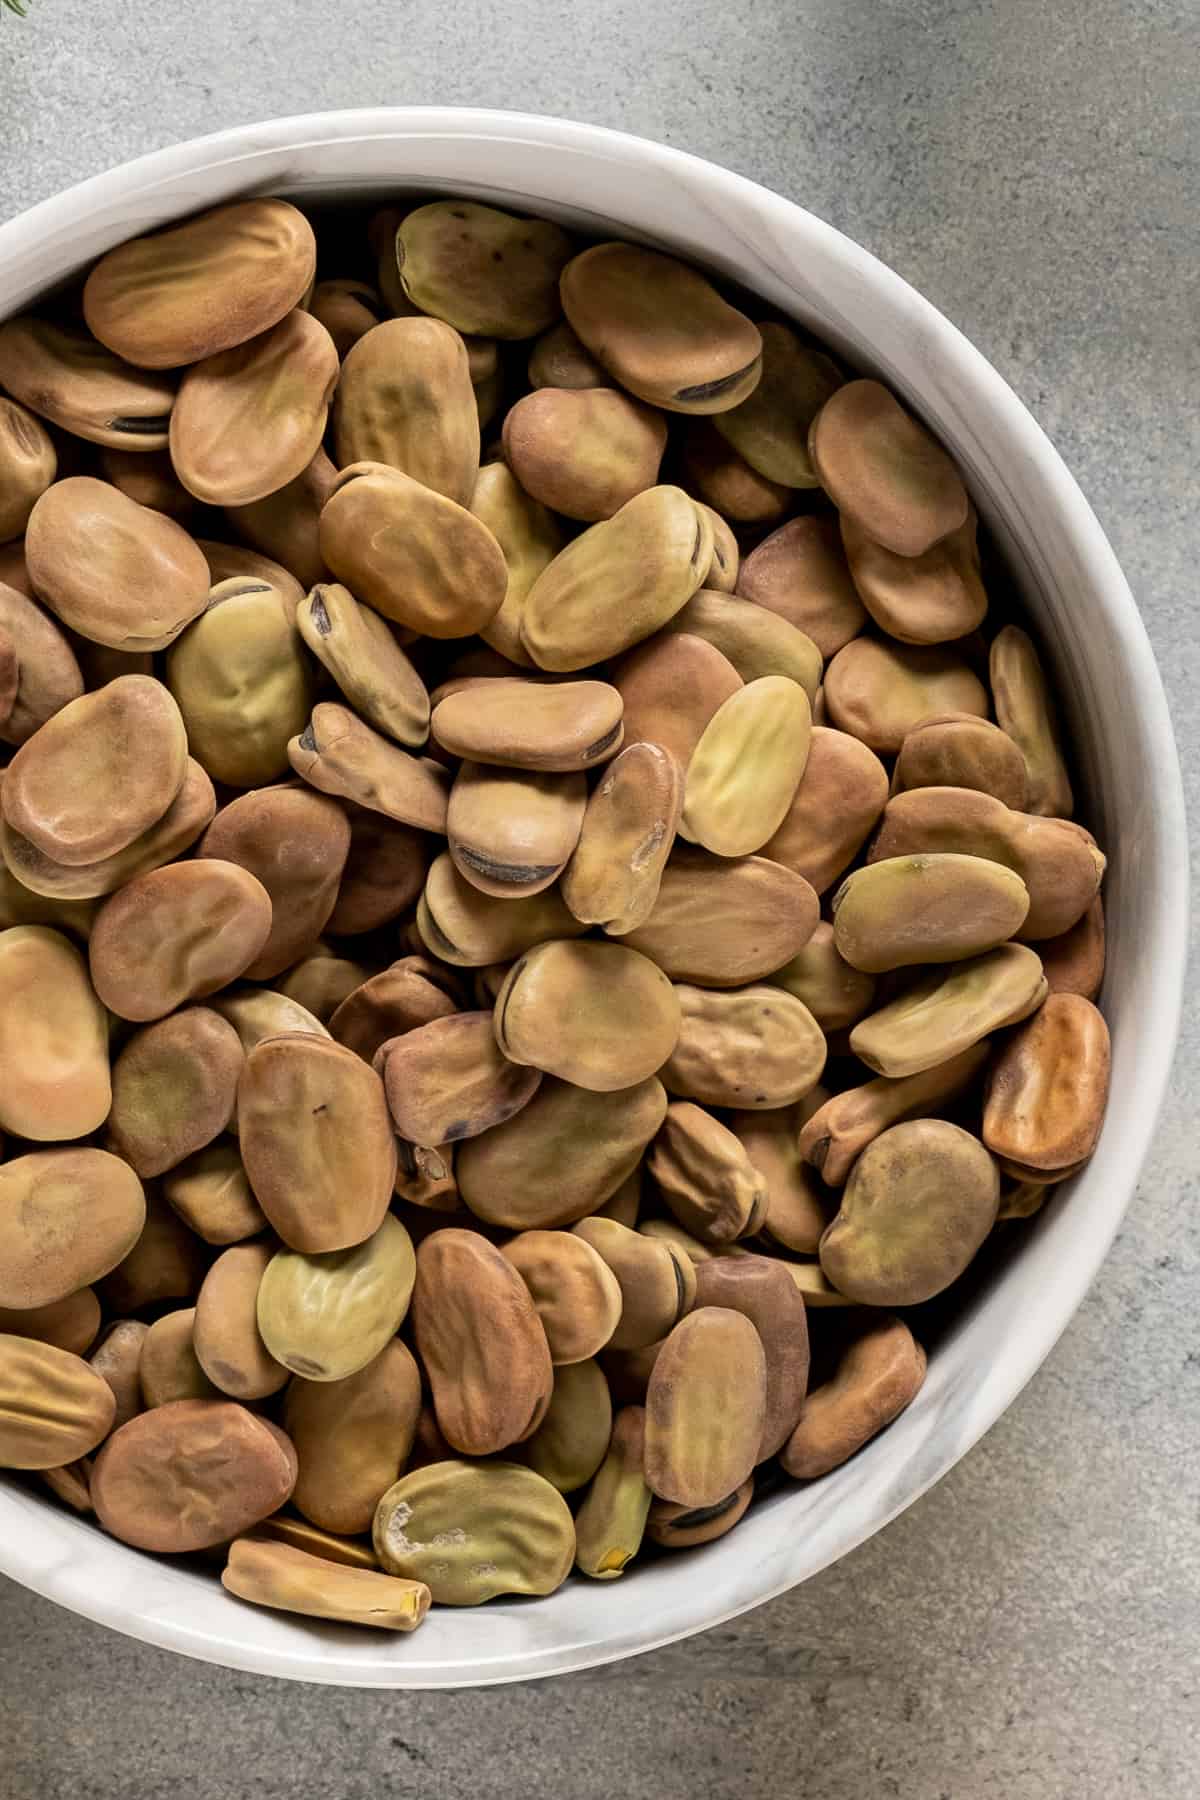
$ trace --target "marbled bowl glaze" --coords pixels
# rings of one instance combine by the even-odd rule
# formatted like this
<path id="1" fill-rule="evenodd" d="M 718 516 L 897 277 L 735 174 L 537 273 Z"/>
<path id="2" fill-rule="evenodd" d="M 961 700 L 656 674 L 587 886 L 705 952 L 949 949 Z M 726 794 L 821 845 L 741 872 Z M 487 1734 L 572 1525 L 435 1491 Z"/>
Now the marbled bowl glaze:
<path id="1" fill-rule="evenodd" d="M 209 204 L 251 193 L 364 200 L 402 186 L 466 194 L 550 214 L 592 232 L 642 236 L 704 260 L 786 310 L 909 401 L 958 458 L 980 513 L 1006 555 L 1055 672 L 1074 735 L 1093 824 L 1108 853 L 1109 970 L 1102 999 L 1113 1033 L 1113 1096 L 1095 1159 L 1028 1227 L 1020 1250 L 960 1310 L 937 1344 L 924 1390 L 901 1419 L 848 1465 L 813 1486 L 775 1492 L 722 1541 L 601 1584 L 574 1579 L 550 1599 L 435 1612 L 412 1639 L 303 1622 L 232 1601 L 210 1575 L 138 1554 L 16 1484 L 0 1481 L 0 1571 L 81 1614 L 152 1643 L 232 1667 L 291 1678 L 372 1687 L 441 1687 L 528 1679 L 621 1658 L 729 1619 L 804 1580 L 875 1533 L 944 1474 L 1003 1412 L 1049 1352 L 1090 1285 L 1131 1198 L 1168 1079 L 1178 1025 L 1187 929 L 1185 824 L 1177 758 L 1160 679 L 1130 591 L 1093 513 L 1046 437 L 997 372 L 934 308 L 872 256 L 802 209 L 740 177 L 671 149 L 587 125 L 462 108 L 338 112 L 241 127 L 145 157 L 83 184 L 0 227 L 0 317 L 15 312 L 115 243 Z"/>

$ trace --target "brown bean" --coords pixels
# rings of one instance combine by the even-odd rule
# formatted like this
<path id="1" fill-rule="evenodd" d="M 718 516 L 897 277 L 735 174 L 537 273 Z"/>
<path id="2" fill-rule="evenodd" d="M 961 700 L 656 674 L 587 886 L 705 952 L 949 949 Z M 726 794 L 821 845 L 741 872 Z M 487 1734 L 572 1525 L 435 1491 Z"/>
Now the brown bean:
<path id="1" fill-rule="evenodd" d="M 505 1123 L 533 1099 L 542 1081 L 540 1069 L 520 1067 L 497 1047 L 491 1012 L 458 1012 L 429 1021 L 383 1043 L 374 1058 L 383 1080 L 393 1123 L 400 1136 L 427 1149 L 473 1137 Z"/>
<path id="2" fill-rule="evenodd" d="M 126 1164 L 106 1151 L 83 1145 L 32 1152 L 9 1159 L 0 1168 L 0 1305 L 27 1308 L 62 1300 L 112 1271 L 134 1246 L 146 1220 L 146 1204 L 141 1182 Z"/>
<path id="3" fill-rule="evenodd" d="M 222 1543 L 276 1511 L 290 1495 L 297 1475 L 296 1456 L 285 1436 L 233 1401 L 183 1400 L 165 1404 L 130 1420 L 109 1438 L 92 1468 L 92 1498 L 99 1521 L 113 1536 L 138 1548 L 174 1555 Z"/>
<path id="4" fill-rule="evenodd" d="M 219 811 L 198 845 L 197 856 L 223 860 L 245 868 L 261 882 L 272 902 L 272 925 L 264 947 L 244 972 L 248 980 L 267 981 L 292 965 L 314 946 L 334 907 L 351 842 L 351 827 L 341 807 L 325 796 L 301 787 L 278 787 L 241 795 Z"/>
<path id="5" fill-rule="evenodd" d="M 164 1173 L 209 1143 L 230 1125 L 244 1056 L 236 1031 L 216 1012 L 205 1007 L 188 1007 L 133 1034 L 120 1053 L 113 1068 L 113 1101 L 108 1123 L 110 1141 L 138 1175 L 147 1178 Z"/>
<path id="6" fill-rule="evenodd" d="M 362 1369 L 337 1381 L 317 1382 L 294 1376 L 287 1390 L 283 1416 L 285 1428 L 296 1448 L 300 1469 L 292 1502 L 313 1524 L 342 1535 L 369 1531 L 378 1500 L 406 1467 L 413 1442 L 421 1398 L 420 1371 L 409 1350 L 399 1339 L 393 1339 Z"/>
<path id="7" fill-rule="evenodd" d="M 831 658 L 866 626 L 868 615 L 857 592 L 844 553 L 836 516 L 818 514 L 790 520 L 755 546 L 741 564 L 735 592 L 781 616 L 812 639 L 825 659 Z"/>
<path id="8" fill-rule="evenodd" d="M 779 1457 L 784 1470 L 796 1479 L 813 1479 L 838 1467 L 895 1418 L 910 1403 L 924 1382 L 926 1355 L 903 1320 L 874 1313 L 843 1354 L 832 1378 L 810 1392 L 799 1422 Z"/>
<path id="9" fill-rule="evenodd" d="M 762 1441 L 765 1417 L 766 1365 L 762 1341 L 748 1317 L 723 1307 L 703 1305 L 674 1327 L 656 1361 L 647 1388 L 645 1426 L 645 1476 L 654 1495 L 692 1508 L 715 1505 L 750 1476 Z"/>
<path id="10" fill-rule="evenodd" d="M 288 1370 L 272 1358 L 261 1338 L 257 1323 L 257 1297 L 259 1285 L 276 1247 L 270 1240 L 238 1244 L 224 1250 L 209 1267 L 194 1308 L 193 1343 L 198 1363 L 218 1390 L 240 1400 L 258 1400 L 278 1392 L 289 1380 Z"/>
<path id="11" fill-rule="evenodd" d="M 785 1266 L 768 1257 L 751 1254 L 737 1257 L 714 1256 L 696 1267 L 696 1308 L 725 1308 L 744 1315 L 755 1328 L 764 1348 L 765 1384 L 763 1423 L 756 1463 L 776 1454 L 793 1432 L 803 1409 L 809 1370 L 809 1338 L 805 1304 Z"/>
<path id="12" fill-rule="evenodd" d="M 111 1428 L 116 1403 L 109 1387 L 79 1356 L 35 1339 L 0 1334 L 0 1467 L 34 1470 L 59 1467 L 93 1451 Z"/>

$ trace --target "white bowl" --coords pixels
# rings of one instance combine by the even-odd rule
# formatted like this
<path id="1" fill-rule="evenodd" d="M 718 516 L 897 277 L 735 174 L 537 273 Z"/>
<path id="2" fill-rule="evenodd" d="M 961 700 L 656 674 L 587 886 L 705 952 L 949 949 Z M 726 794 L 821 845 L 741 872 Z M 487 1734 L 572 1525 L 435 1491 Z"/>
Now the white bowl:
<path id="1" fill-rule="evenodd" d="M 1133 1193 L 1168 1079 L 1179 1019 L 1187 922 L 1185 823 L 1177 758 L 1160 678 L 1129 589 L 1095 517 L 1047 438 L 1000 376 L 932 306 L 873 257 L 802 209 L 729 172 L 671 149 L 587 125 L 469 109 L 410 108 L 330 113 L 242 127 L 145 157 L 76 187 L 0 228 L 0 318 L 21 309 L 116 242 L 217 202 L 252 193 L 363 200 L 404 186 L 469 194 L 571 221 L 587 231 L 648 237 L 708 263 L 783 308 L 907 399 L 953 453 L 1021 588 L 1066 706 L 1094 827 L 1108 855 L 1109 970 L 1102 1001 L 1113 1032 L 1113 1094 L 1095 1159 L 1027 1228 L 1020 1251 L 962 1310 L 933 1355 L 926 1385 L 906 1414 L 848 1465 L 815 1484 L 772 1494 L 723 1540 L 603 1584 L 574 1579 L 550 1599 L 436 1611 L 411 1640 L 300 1621 L 234 1602 L 209 1576 L 137 1553 L 13 1483 L 0 1483 L 0 1570 L 78 1613 L 157 1645 L 251 1672 L 364 1687 L 438 1687 L 521 1680 L 614 1660 L 709 1627 L 782 1593 L 864 1541 L 938 1480 L 1003 1412 L 1045 1358 L 1093 1280 Z"/>

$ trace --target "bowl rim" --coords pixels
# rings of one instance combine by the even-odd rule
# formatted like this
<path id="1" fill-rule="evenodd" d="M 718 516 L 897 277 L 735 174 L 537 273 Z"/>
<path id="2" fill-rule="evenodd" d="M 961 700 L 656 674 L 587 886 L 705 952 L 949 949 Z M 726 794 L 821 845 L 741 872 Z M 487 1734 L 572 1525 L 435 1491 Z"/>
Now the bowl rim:
<path id="1" fill-rule="evenodd" d="M 1028 459 L 1061 521 L 1081 585 L 1098 597 L 1138 702 L 1138 724 L 1158 779 L 1152 830 L 1163 879 L 1150 904 L 1149 940 L 1154 949 L 1145 985 L 1145 1013 L 1155 1030 L 1143 1029 L 1135 1075 L 1135 1109 L 1110 1149 L 1121 1165 L 1096 1229 L 1053 1273 L 1050 1297 L 1020 1336 L 1008 1342 L 1003 1365 L 986 1371 L 969 1413 L 937 1453 L 902 1463 L 898 1476 L 882 1474 L 881 1439 L 854 1459 L 877 1502 L 867 1521 L 843 1529 L 835 1548 L 799 1568 L 735 1582 L 738 1592 L 715 1607 L 703 1581 L 665 1619 L 648 1610 L 636 1628 L 595 1636 L 564 1651 L 529 1633 L 522 1654 L 486 1655 L 488 1607 L 477 1613 L 476 1654 L 413 1665 L 408 1639 L 400 1654 L 354 1654 L 341 1632 L 313 1633 L 308 1655 L 271 1636 L 269 1613 L 256 1645 L 166 1617 L 138 1585 L 154 1590 L 153 1565 L 129 1563 L 129 1581 L 89 1584 L 85 1558 L 39 1554 L 36 1521 L 45 1508 L 29 1494 L 0 1484 L 0 1572 L 76 1612 L 145 1641 L 230 1667 L 305 1680 L 380 1687 L 463 1687 L 568 1672 L 649 1650 L 728 1621 L 806 1579 L 874 1534 L 942 1477 L 1009 1406 L 1049 1354 L 1094 1279 L 1129 1204 L 1166 1094 L 1180 1022 L 1188 927 L 1188 874 L 1182 774 L 1161 681 L 1136 604 L 1099 522 L 1047 436 L 998 372 L 936 307 L 873 255 L 798 204 L 704 158 L 611 128 L 511 111 L 449 106 L 332 110 L 241 125 L 149 153 L 73 186 L 0 226 L 0 268 L 35 271 L 40 246 L 55 238 L 75 242 L 82 221 L 151 199 L 155 191 L 224 166 L 244 162 L 250 187 L 254 159 L 365 141 L 406 145 L 430 137 L 598 155 L 636 175 L 692 184 L 726 210 L 747 207 L 785 241 L 814 248 L 869 285 L 882 304 L 923 335 Z M 732 1573 L 734 1535 L 706 1548 L 714 1572 Z M 182 216 L 200 202 L 171 204 L 170 216 Z M 288 190 L 288 181 L 273 174 L 269 191 Z M 62 1523 L 92 1535 L 92 1526 L 67 1518 Z"/>

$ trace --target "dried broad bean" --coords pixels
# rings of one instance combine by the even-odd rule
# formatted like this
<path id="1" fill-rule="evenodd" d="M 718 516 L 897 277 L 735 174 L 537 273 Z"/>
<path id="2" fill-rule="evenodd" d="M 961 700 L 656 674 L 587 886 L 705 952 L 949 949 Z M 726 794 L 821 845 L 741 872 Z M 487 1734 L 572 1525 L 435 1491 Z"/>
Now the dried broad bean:
<path id="1" fill-rule="evenodd" d="M 800 1420 L 779 1458 L 787 1473 L 797 1479 L 813 1479 L 841 1465 L 889 1423 L 911 1402 L 925 1381 L 926 1355 L 901 1319 L 874 1314 L 842 1354 L 833 1377 L 810 1393 Z"/>
<path id="2" fill-rule="evenodd" d="M 564 1582 L 575 1558 L 575 1525 L 565 1500 L 552 1485 L 529 1468 L 500 1460 L 478 1463 L 450 1460 L 433 1463 L 406 1474 L 381 1497 L 373 1525 L 374 1546 L 385 1571 L 427 1583 L 436 1605 L 476 1605 L 503 1593 L 544 1595 L 552 1592 Z"/>
<path id="3" fill-rule="evenodd" d="M 718 1107 L 769 1108 L 785 1106 L 803 1097 L 819 1080 L 826 1061 L 826 1041 L 819 1025 L 803 1001 L 771 984 L 716 991 L 680 983 L 675 989 L 682 1019 L 677 1043 L 660 1074 L 670 1093 Z"/>
<path id="4" fill-rule="evenodd" d="M 369 1531 L 377 1502 L 403 1471 L 412 1447 L 421 1400 L 420 1371 L 410 1351 L 399 1339 L 393 1339 L 364 1367 L 341 1380 L 316 1382 L 294 1377 L 287 1388 L 282 1423 L 297 1451 L 300 1466 L 292 1502 L 315 1526 L 343 1535 Z"/>
<path id="5" fill-rule="evenodd" d="M 691 1102 L 671 1102 L 649 1155 L 648 1168 L 667 1207 L 685 1228 L 707 1243 L 723 1246 L 740 1237 L 755 1235 L 765 1220 L 767 1201 L 766 1184 L 737 1137 L 715 1117 Z"/>
<path id="6" fill-rule="evenodd" d="M 652 1497 L 645 1473 L 645 1412 L 641 1406 L 626 1406 L 617 1414 L 605 1455 L 576 1517 L 576 1568 L 593 1578 L 605 1580 L 619 1577 L 640 1548 Z"/>
<path id="7" fill-rule="evenodd" d="M 0 930 L 0 1128 L 34 1142 L 60 1142 L 86 1136 L 102 1124 L 112 1103 L 107 1017 L 90 981 L 84 956 L 64 935 L 43 925 L 28 925 Z"/>
<path id="8" fill-rule="evenodd" d="M 502 1247 L 502 1253 L 519 1273 L 530 1292 L 549 1345 L 554 1365 L 576 1364 L 593 1357 L 609 1342 L 622 1317 L 622 1291 L 616 1277 L 597 1250 L 576 1232 L 533 1230 L 519 1233 Z"/>
<path id="9" fill-rule="evenodd" d="M 951 1059 L 994 1030 L 1019 1021 L 1035 1011 L 1045 998 L 1046 985 L 1038 956 L 1026 947 L 1008 942 L 985 953 L 945 967 L 936 967 L 917 979 L 881 1009 L 860 1021 L 850 1033 L 851 1051 L 877 1073 L 892 1078 L 914 1075 Z"/>
<path id="10" fill-rule="evenodd" d="M 989 1066 L 982 1129 L 983 1140 L 994 1153 L 1031 1171 L 1073 1169 L 1092 1153 L 1103 1121 L 1110 1079 L 1109 1031 L 1101 1013 L 1088 999 L 1073 993 L 1050 993 L 1036 1014 L 1010 1034 Z"/>
<path id="11" fill-rule="evenodd" d="M 645 1480 L 655 1496 L 693 1508 L 718 1503 L 750 1475 L 759 1454 L 766 1417 L 766 1361 L 762 1340 L 748 1317 L 723 1306 L 701 1305 L 674 1327 L 653 1366 L 646 1393 L 644 1456 Z"/>
<path id="12" fill-rule="evenodd" d="M 422 1582 L 401 1579 L 372 1568 L 338 1567 L 334 1562 L 286 1543 L 260 1543 L 241 1536 L 230 1545 L 221 1584 L 238 1598 L 255 1604 L 306 1616 L 405 1632 L 417 1629 L 430 1605 L 430 1590 Z"/>
<path id="13" fill-rule="evenodd" d="M 288 1371 L 312 1381 L 331 1382 L 355 1374 L 379 1355 L 398 1330 L 407 1313 L 415 1275 L 415 1254 L 408 1232 L 396 1216 L 386 1213 L 373 1235 L 348 1249 L 309 1254 L 286 1248 L 274 1252 L 258 1284 L 256 1306 L 258 1330 L 269 1354 Z"/>
<path id="14" fill-rule="evenodd" d="M 114 1270 L 134 1247 L 146 1221 L 146 1204 L 141 1182 L 123 1160 L 99 1148 L 72 1145 L 12 1157 L 0 1166 L 0 1306 L 30 1309 L 63 1299 Z"/>
<path id="15" fill-rule="evenodd" d="M 623 946 L 590 941 L 558 940 L 530 949 L 512 966 L 495 1003 L 494 1024 L 496 1040 L 505 1057 L 514 1062 L 529 1065 L 589 1090 L 605 1092 L 628 1088 L 655 1073 L 671 1055 L 680 1033 L 680 1006 L 670 980 L 651 959 Z"/>
<path id="16" fill-rule="evenodd" d="M 57 1468 L 93 1451 L 111 1429 L 116 1404 L 111 1389 L 78 1355 L 30 1338 L 0 1334 L 0 1467 L 35 1470 Z"/>

